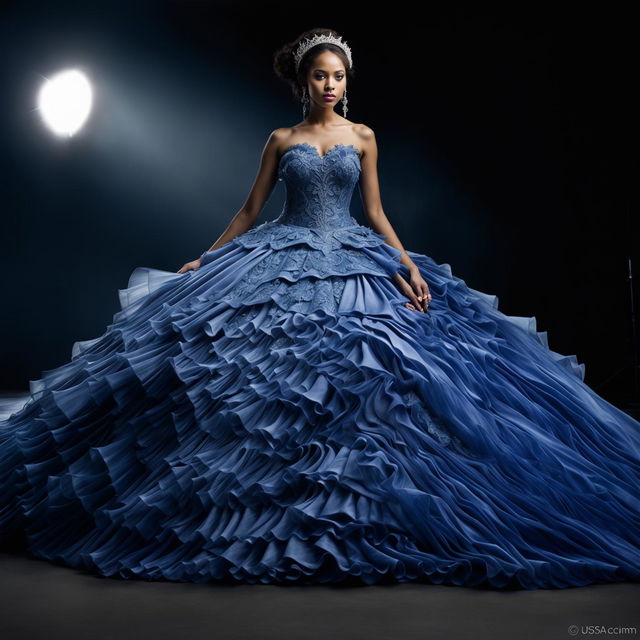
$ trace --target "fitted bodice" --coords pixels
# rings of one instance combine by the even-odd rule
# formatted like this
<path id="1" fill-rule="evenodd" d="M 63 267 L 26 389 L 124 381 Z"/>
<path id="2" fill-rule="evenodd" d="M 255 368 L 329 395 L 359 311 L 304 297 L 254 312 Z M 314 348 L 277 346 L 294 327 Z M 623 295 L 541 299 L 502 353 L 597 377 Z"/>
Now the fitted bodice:
<path id="1" fill-rule="evenodd" d="M 330 148 L 325 155 L 321 155 L 313 145 L 305 142 L 292 145 L 281 156 L 278 169 L 278 178 L 285 183 L 286 197 L 282 212 L 273 222 L 284 224 L 323 229 L 333 229 L 350 226 L 358 223 L 351 215 L 349 209 L 354 187 L 358 181 L 361 169 L 358 151 L 354 145 L 337 144 Z"/>
<path id="2" fill-rule="evenodd" d="M 275 282 L 279 287 L 284 280 L 309 284 L 308 277 L 320 279 L 357 273 L 385 276 L 392 276 L 400 270 L 401 251 L 387 243 L 386 236 L 358 223 L 350 214 L 349 208 L 354 188 L 361 174 L 359 150 L 353 145 L 336 144 L 323 155 L 311 144 L 303 142 L 294 144 L 287 148 L 280 158 L 277 175 L 285 183 L 286 195 L 283 211 L 276 219 L 253 226 L 245 232 L 236 236 L 231 242 L 248 250 L 259 249 L 256 263 L 242 283 L 236 282 L 235 288 L 246 305 L 248 291 L 266 292 L 264 282 Z M 205 251 L 200 258 L 200 267 L 205 266 L 215 259 L 216 251 Z"/>

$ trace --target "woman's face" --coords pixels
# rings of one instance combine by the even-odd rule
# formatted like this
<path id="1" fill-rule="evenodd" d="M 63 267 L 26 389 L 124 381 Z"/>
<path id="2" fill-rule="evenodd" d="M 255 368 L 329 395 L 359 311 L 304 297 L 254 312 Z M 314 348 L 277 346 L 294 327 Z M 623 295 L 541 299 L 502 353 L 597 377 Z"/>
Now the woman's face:
<path id="1" fill-rule="evenodd" d="M 318 106 L 323 107 L 333 108 L 342 97 L 346 88 L 346 74 L 343 62 L 339 56 L 329 51 L 325 51 L 316 56 L 307 74 L 307 83 L 310 100 Z M 324 94 L 333 94 L 333 98 L 327 98 Z"/>

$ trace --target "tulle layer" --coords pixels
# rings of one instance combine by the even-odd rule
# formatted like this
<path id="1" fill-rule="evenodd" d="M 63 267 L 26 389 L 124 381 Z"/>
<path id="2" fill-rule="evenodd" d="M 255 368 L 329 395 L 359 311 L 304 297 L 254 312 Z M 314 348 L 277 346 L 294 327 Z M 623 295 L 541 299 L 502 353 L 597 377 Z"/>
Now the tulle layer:
<path id="1" fill-rule="evenodd" d="M 138 267 L 120 294 L 121 309 L 102 337 L 73 344 L 73 360 L 30 383 L 30 400 L 0 424 L 0 538 L 23 532 L 32 554 L 105 575 L 201 582 L 226 579 L 266 583 L 323 583 L 354 579 L 369 584 L 388 580 L 534 589 L 639 579 L 640 575 L 639 423 L 595 394 L 583 381 L 584 368 L 575 357 L 552 352 L 533 318 L 509 317 L 498 310 L 496 297 L 475 290 L 427 256 L 410 252 L 434 295 L 428 314 L 410 310 L 389 276 L 395 255 L 378 245 L 360 245 L 363 260 L 342 273 L 328 257 L 318 278 L 317 245 L 295 242 L 295 232 L 278 245 L 229 243 L 209 254 L 199 270 L 180 274 Z M 276 269 L 279 253 L 290 257 L 293 251 L 308 253 L 297 274 Z M 381 274 L 368 270 L 365 255 L 383 265 Z"/>

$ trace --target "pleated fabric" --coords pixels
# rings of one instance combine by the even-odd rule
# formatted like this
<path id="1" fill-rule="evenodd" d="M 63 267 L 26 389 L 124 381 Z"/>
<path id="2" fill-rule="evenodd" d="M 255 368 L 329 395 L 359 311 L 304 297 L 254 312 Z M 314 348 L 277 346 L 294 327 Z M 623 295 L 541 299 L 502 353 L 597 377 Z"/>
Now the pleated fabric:
<path id="1" fill-rule="evenodd" d="M 196 582 L 227 580 L 255 583 L 420 582 L 495 588 L 559 588 L 640 578 L 640 424 L 585 385 L 583 363 L 549 349 L 546 333 L 537 331 L 536 318 L 509 316 L 498 310 L 498 297 L 468 287 L 449 267 L 421 254 L 408 251 L 434 296 L 427 313 L 410 310 L 393 281 L 394 273 L 408 275 L 397 251 L 380 234 L 356 224 L 320 229 L 268 221 L 204 256 L 200 269 L 180 274 L 139 266 L 119 294 L 120 308 L 102 336 L 74 343 L 70 361 L 30 382 L 30 393 L 6 402 L 0 428 L 0 541 L 22 535 L 32 555 L 106 576 Z"/>

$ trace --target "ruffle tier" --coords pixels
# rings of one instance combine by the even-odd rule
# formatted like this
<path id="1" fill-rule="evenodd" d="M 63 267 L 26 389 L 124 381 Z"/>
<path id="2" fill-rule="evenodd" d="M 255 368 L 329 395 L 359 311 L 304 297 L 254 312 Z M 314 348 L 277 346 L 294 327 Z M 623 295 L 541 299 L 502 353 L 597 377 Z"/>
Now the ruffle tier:
<path id="1" fill-rule="evenodd" d="M 584 368 L 575 357 L 553 353 L 534 319 L 502 314 L 496 297 L 470 288 L 448 266 L 409 251 L 434 295 L 428 314 L 410 310 L 389 276 L 403 269 L 397 251 L 371 230 L 345 228 L 326 233 L 265 223 L 206 255 L 199 270 L 180 274 L 140 266 L 119 293 L 121 308 L 102 337 L 74 343 L 71 361 L 30 382 L 30 395 L 0 426 L 0 538 L 23 533 L 31 554 L 108 576 L 200 582 L 228 579 L 256 583 L 296 583 L 412 581 L 504 588 L 557 588 L 640 578 L 639 423 L 584 385 Z"/>

